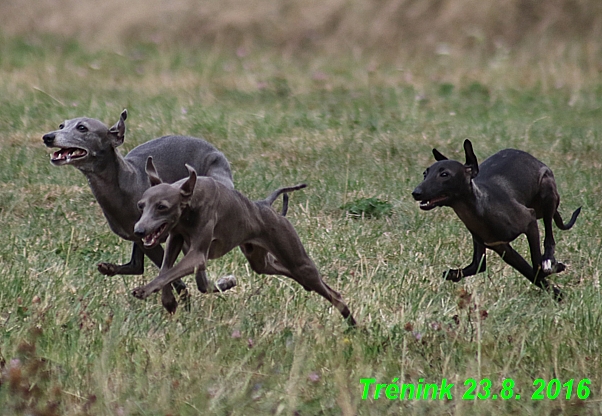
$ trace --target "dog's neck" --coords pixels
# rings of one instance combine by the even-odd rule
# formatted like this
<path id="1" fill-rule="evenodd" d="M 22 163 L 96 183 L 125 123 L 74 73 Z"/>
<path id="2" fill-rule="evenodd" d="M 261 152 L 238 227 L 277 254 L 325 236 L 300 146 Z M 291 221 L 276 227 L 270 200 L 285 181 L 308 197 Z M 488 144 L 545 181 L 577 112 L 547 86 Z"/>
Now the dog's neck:
<path id="1" fill-rule="evenodd" d="M 137 213 L 137 209 L 130 205 L 135 205 L 148 185 L 143 182 L 147 179 L 115 150 L 114 150 L 103 158 L 103 163 L 96 164 L 94 169 L 88 170 L 80 169 L 87 179 L 90 187 L 113 231 L 124 238 L 131 239 L 134 225 L 138 216 L 127 213 Z"/>
<path id="2" fill-rule="evenodd" d="M 485 207 L 486 192 L 472 180 L 471 180 L 468 186 L 467 192 L 460 196 L 458 196 L 450 206 L 469 229 L 472 229 L 473 223 L 482 221 L 485 214 L 484 205 Z"/>

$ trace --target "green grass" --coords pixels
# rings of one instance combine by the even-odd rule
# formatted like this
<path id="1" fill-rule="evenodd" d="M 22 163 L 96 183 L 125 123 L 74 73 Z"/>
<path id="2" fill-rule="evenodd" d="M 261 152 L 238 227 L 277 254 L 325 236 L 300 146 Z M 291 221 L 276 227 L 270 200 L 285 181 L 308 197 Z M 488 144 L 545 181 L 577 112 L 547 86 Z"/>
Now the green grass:
<path id="1" fill-rule="evenodd" d="M 331 62 L 317 56 L 312 62 L 299 62 L 262 52 L 246 57 L 181 50 L 161 51 L 145 45 L 122 55 L 84 51 L 77 44 L 28 42 L 2 38 L 0 65 L 0 223 L 2 229 L 0 310 L 1 410 L 5 414 L 79 415 L 239 415 L 262 414 L 332 415 L 433 414 L 592 414 L 600 411 L 602 396 L 602 316 L 600 283 L 601 247 L 602 88 L 598 79 L 555 87 L 519 83 L 516 76 L 496 77 L 489 66 L 447 78 L 443 61 L 423 77 L 417 62 L 412 82 L 394 68 L 369 69 L 362 61 Z M 157 270 L 148 265 L 144 276 L 103 277 L 95 270 L 97 261 L 127 261 L 131 246 L 112 234 L 81 173 L 70 167 L 52 168 L 40 137 L 66 119 L 86 115 L 113 124 L 124 107 L 130 111 L 124 151 L 161 134 L 182 133 L 205 137 L 226 154 L 232 164 L 236 188 L 256 200 L 280 186 L 306 182 L 309 188 L 292 194 L 288 216 L 327 282 L 345 297 L 360 326 L 349 332 L 339 314 L 315 293 L 307 293 L 289 278 L 254 275 L 238 250 L 208 265 L 211 277 L 236 274 L 240 286 L 220 296 L 193 292 L 192 309 L 167 316 L 157 295 L 142 303 L 129 294 L 132 288 L 155 277 Z M 579 205 L 584 209 L 574 229 L 556 233 L 558 257 L 569 269 L 552 280 L 564 288 L 566 299 L 560 306 L 490 252 L 487 272 L 455 284 L 441 280 L 443 271 L 467 265 L 473 253 L 469 233 L 449 208 L 422 213 L 409 195 L 432 160 L 431 148 L 461 160 L 463 139 L 472 139 L 479 160 L 507 146 L 531 152 L 553 168 L 562 199 L 560 209 L 565 218 Z M 361 378 L 375 378 L 377 382 L 440 383 L 443 378 L 456 384 L 453 401 L 416 401 L 362 400 Z M 592 380 L 589 399 L 531 400 L 534 379 Z M 522 400 L 460 400 L 468 378 L 489 378 L 498 394 L 504 378 L 513 379 Z M 392 204 L 392 216 L 360 220 L 346 217 L 340 207 L 349 202 L 374 197 Z M 527 256 L 527 245 L 522 237 L 515 247 Z M 327 77 L 311 78 L 317 68 Z"/>

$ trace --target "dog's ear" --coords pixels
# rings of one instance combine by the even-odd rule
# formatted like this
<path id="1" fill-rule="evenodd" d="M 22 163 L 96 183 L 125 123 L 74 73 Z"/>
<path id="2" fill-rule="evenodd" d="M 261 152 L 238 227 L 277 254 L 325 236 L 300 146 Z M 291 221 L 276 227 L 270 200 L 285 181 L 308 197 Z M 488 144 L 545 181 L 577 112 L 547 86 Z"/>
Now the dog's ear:
<path id="1" fill-rule="evenodd" d="M 154 165 L 152 156 L 149 156 L 146 163 L 145 170 L 149 178 L 152 187 L 153 186 L 154 186 L 162 183 L 162 181 L 158 175 L 158 174 Z"/>
<path id="2" fill-rule="evenodd" d="M 474 153 L 470 140 L 466 139 L 464 142 L 464 148 L 466 157 L 466 161 L 465 165 L 466 169 L 470 172 L 471 178 L 475 178 L 479 172 L 478 163 L 476 156 Z"/>
<path id="3" fill-rule="evenodd" d="M 109 130 L 109 134 L 113 147 L 117 147 L 121 145 L 124 141 L 125 131 L 126 130 L 125 121 L 127 118 L 127 111 L 125 108 L 121 113 L 119 121 L 112 126 Z"/>
<path id="4" fill-rule="evenodd" d="M 182 185 L 180 189 L 180 193 L 183 198 L 183 202 L 188 202 L 192 196 L 196 183 L 197 178 L 197 174 L 194 168 L 187 164 L 186 163 L 186 167 L 189 173 L 189 177 Z"/>
<path id="5" fill-rule="evenodd" d="M 433 149 L 433 154 L 436 161 L 448 160 L 448 158 L 442 154 L 436 149 Z"/>

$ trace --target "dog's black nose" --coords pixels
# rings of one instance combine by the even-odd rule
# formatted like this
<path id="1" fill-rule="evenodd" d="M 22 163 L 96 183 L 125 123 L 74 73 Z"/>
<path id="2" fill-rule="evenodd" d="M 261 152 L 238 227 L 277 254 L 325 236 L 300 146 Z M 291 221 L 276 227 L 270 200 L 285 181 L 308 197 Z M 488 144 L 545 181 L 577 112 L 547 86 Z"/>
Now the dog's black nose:
<path id="1" fill-rule="evenodd" d="M 53 144 L 55 138 L 55 134 L 53 133 L 48 133 L 43 136 L 43 140 L 45 144 L 45 145 L 50 146 Z"/>
<path id="2" fill-rule="evenodd" d="M 419 200 L 422 199 L 422 191 L 420 187 L 417 187 L 412 193 L 412 195 L 415 200 Z"/>
<path id="3" fill-rule="evenodd" d="M 134 232 L 135 235 L 140 238 L 144 237 L 146 234 L 147 233 L 143 230 L 139 229 L 135 229 Z"/>

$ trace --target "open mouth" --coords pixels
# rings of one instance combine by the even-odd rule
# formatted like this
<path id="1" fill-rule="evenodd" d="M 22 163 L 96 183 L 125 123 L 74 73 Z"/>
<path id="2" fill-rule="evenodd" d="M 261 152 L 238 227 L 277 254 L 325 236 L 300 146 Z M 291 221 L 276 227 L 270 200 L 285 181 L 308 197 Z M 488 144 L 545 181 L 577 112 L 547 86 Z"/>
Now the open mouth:
<path id="1" fill-rule="evenodd" d="M 87 156 L 87 151 L 83 149 L 79 148 L 62 148 L 52 154 L 51 158 L 51 162 L 56 165 L 61 165 L 70 163 L 75 160 L 81 159 Z"/>
<path id="2" fill-rule="evenodd" d="M 425 210 L 430 210 L 438 206 L 442 205 L 443 201 L 444 203 L 448 198 L 446 195 L 442 195 L 444 196 L 437 197 L 430 200 L 424 200 L 420 202 L 420 209 Z"/>
<path id="3" fill-rule="evenodd" d="M 162 236 L 167 226 L 167 223 L 164 223 L 155 231 L 147 235 L 142 238 L 143 245 L 148 248 L 151 248 L 155 246 L 159 243 Z"/>

